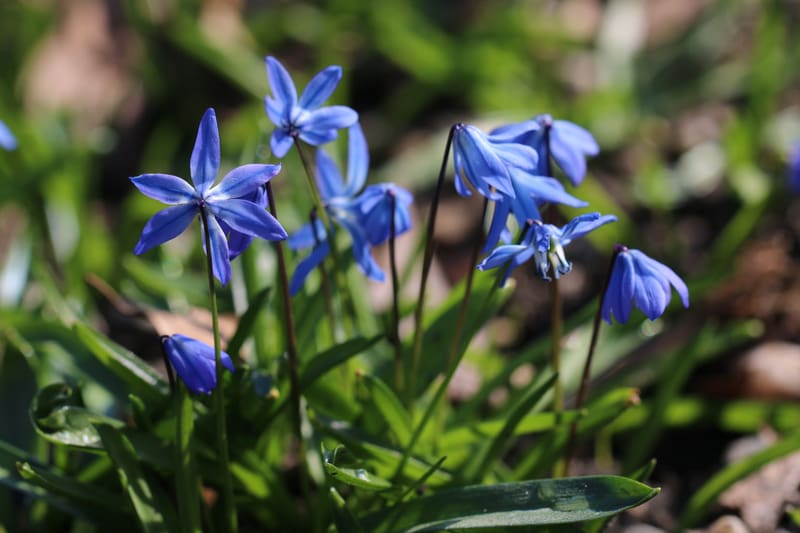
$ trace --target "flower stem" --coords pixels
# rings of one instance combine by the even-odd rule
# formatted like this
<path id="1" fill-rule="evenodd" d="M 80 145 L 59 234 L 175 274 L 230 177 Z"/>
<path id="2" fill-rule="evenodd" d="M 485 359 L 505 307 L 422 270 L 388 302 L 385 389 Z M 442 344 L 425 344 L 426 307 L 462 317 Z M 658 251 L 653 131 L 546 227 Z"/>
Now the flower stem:
<path id="1" fill-rule="evenodd" d="M 346 316 L 355 317 L 354 307 L 350 297 L 343 271 L 340 267 L 339 253 L 335 243 L 333 227 L 331 221 L 316 185 L 313 172 L 299 138 L 294 137 L 294 145 L 298 154 L 305 172 L 306 180 L 309 187 L 316 212 L 324 227 L 329 241 L 331 257 L 333 262 L 335 274 L 335 289 L 342 299 L 342 303 L 347 310 Z M 352 326 L 349 321 L 343 320 L 342 323 L 348 336 L 352 335 Z"/>
<path id="2" fill-rule="evenodd" d="M 559 287 L 559 282 L 558 278 L 554 276 L 550 283 L 551 311 L 551 336 L 552 340 L 551 351 L 551 366 L 555 375 L 560 376 L 561 358 L 561 347 L 563 332 L 562 302 Z M 560 377 L 555 380 L 554 388 L 553 409 L 557 415 L 563 410 L 563 385 Z"/>
<path id="3" fill-rule="evenodd" d="M 412 347 L 411 365 L 408 376 L 408 404 L 411 408 L 416 391 L 416 377 L 419 369 L 422 347 L 423 331 L 424 304 L 427 281 L 434 253 L 434 232 L 437 212 L 453 139 L 457 124 L 450 128 L 447 139 L 441 167 L 433 197 L 431 203 L 426 231 L 425 244 L 419 292 L 414 317 L 415 326 Z"/>
<path id="4" fill-rule="evenodd" d="M 602 323 L 602 312 L 604 300 L 607 292 L 613 270 L 614 263 L 620 251 L 619 247 L 615 246 L 611 259 L 608 271 L 602 288 L 597 310 L 593 323 L 593 328 L 589 347 L 583 370 L 581 381 L 575 405 L 576 412 L 582 408 L 588 394 L 589 385 L 591 374 L 591 366 L 599 335 L 600 328 Z M 578 426 L 578 419 L 576 418 L 571 424 L 569 437 L 565 455 L 564 470 L 564 475 L 569 475 L 570 465 L 575 452 Z"/>
<path id="5" fill-rule="evenodd" d="M 274 242 L 278 259 L 279 275 L 284 315 L 284 321 L 290 382 L 290 399 L 292 410 L 293 427 L 297 443 L 301 483 L 303 491 L 306 496 L 310 495 L 309 481 L 307 475 L 307 470 L 305 446 L 302 434 L 302 424 L 301 401 L 299 377 L 299 367 L 294 317 L 289 288 L 289 283 L 283 246 L 282 242 Z M 269 211 L 277 220 L 277 210 L 270 181 L 266 183 Z"/>
<path id="6" fill-rule="evenodd" d="M 330 337 L 332 342 L 336 342 L 337 334 L 336 319 L 333 304 L 331 288 L 327 270 L 323 260 L 318 267 L 320 274 L 322 286 L 323 297 L 330 328 Z M 310 220 L 315 246 L 320 246 L 321 240 L 317 231 L 316 222 L 317 218 L 316 213 L 316 209 L 313 209 L 310 215 Z"/>
<path id="7" fill-rule="evenodd" d="M 238 519 L 233 499 L 233 491 L 231 475 L 225 412 L 225 406 L 223 380 L 223 367 L 221 359 L 221 344 L 215 281 L 213 273 L 213 264 L 210 231 L 208 223 L 208 215 L 205 208 L 201 206 L 200 211 L 206 247 L 206 263 L 210 297 L 215 358 L 216 388 L 213 394 L 216 419 L 216 432 L 218 452 L 220 456 L 220 464 L 223 494 L 222 499 L 223 503 L 225 532 L 235 533 L 238 529 Z"/>
<path id="8" fill-rule="evenodd" d="M 404 452 L 403 456 L 394 475 L 399 477 L 416 444 L 431 416 L 437 409 L 460 363 L 466 348 L 462 340 L 462 336 L 465 326 L 474 277 L 479 254 L 483 244 L 483 237 L 475 239 L 470 265 L 465 282 L 464 294 L 460 305 L 449 348 L 446 375 L 435 391 L 434 397 L 428 405 Z M 484 199 L 482 222 L 487 210 L 488 204 L 488 199 Z"/>
<path id="9" fill-rule="evenodd" d="M 399 280 L 397 267 L 396 250 L 396 228 L 395 221 L 396 197 L 394 193 L 389 192 L 391 209 L 390 227 L 389 250 L 392 288 L 392 309 L 391 330 L 389 334 L 390 340 L 394 347 L 395 371 L 395 388 L 399 397 L 403 397 L 404 375 L 404 357 L 402 344 L 399 335 Z"/>

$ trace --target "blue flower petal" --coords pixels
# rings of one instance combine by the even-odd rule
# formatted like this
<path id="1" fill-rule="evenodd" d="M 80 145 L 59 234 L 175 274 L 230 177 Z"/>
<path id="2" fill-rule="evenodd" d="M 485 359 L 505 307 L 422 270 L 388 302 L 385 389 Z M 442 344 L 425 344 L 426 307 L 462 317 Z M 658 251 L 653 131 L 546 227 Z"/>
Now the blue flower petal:
<path id="1" fill-rule="evenodd" d="M 583 236 L 599 227 L 617 220 L 615 215 L 601 215 L 598 213 L 590 213 L 577 216 L 560 230 L 559 240 L 562 246 L 565 246 L 574 240 Z"/>
<path id="2" fill-rule="evenodd" d="M 290 282 L 290 293 L 293 297 L 302 287 L 307 277 L 325 258 L 330 253 L 330 249 L 328 241 L 322 241 L 319 245 L 315 246 L 310 255 L 303 260 L 298 264 Z"/>
<path id="3" fill-rule="evenodd" d="M 536 120 L 532 119 L 526 121 L 500 126 L 491 131 L 489 135 L 489 140 L 494 143 L 523 143 L 521 139 L 541 129 L 541 125 Z"/>
<path id="4" fill-rule="evenodd" d="M 318 108 L 332 95 L 342 76 L 342 69 L 338 66 L 329 66 L 315 75 L 305 88 L 299 100 L 299 106 L 309 110 Z"/>
<path id="5" fill-rule="evenodd" d="M 8 126 L 2 121 L 0 121 L 0 147 L 10 151 L 11 150 L 15 150 L 17 147 L 17 141 L 15 137 Z"/>
<path id="6" fill-rule="evenodd" d="M 178 376 L 192 393 L 200 393 L 209 394 L 217 387 L 215 370 L 216 362 L 214 348 L 206 344 L 181 334 L 176 334 L 164 339 L 164 348 L 170 362 Z M 233 362 L 227 352 L 221 351 L 221 364 L 231 372 L 234 372 Z"/>
<path id="7" fill-rule="evenodd" d="M 238 167 L 229 172 L 216 186 L 212 187 L 206 196 L 207 201 L 212 202 L 234 198 L 241 198 L 252 193 L 265 184 L 273 177 L 279 173 L 281 169 L 281 165 L 261 164 L 246 164 Z"/>
<path id="8" fill-rule="evenodd" d="M 269 84 L 275 101 L 275 108 L 282 110 L 282 115 L 287 116 L 297 103 L 297 95 L 295 86 L 289 74 L 282 64 L 274 57 L 268 56 L 266 59 L 266 66 Z"/>
<path id="9" fill-rule="evenodd" d="M 192 180 L 199 194 L 203 197 L 216 179 L 220 164 L 220 142 L 215 112 L 210 107 L 204 114 L 199 126 L 196 140 L 190 162 L 190 169 Z"/>
<path id="10" fill-rule="evenodd" d="M 342 178 L 341 174 L 336 164 L 330 156 L 323 150 L 319 149 L 316 156 L 317 176 L 317 183 L 321 198 L 324 200 L 344 195 L 346 190 Z"/>
<path id="11" fill-rule="evenodd" d="M 134 249 L 134 254 L 139 255 L 161 244 L 174 238 L 184 231 L 192 221 L 197 214 L 198 210 L 197 204 L 187 203 L 169 207 L 158 212 L 146 223 L 139 240 Z"/>
<path id="12" fill-rule="evenodd" d="M 285 156 L 291 148 L 295 140 L 282 129 L 275 129 L 271 135 L 270 146 L 272 152 L 275 157 L 281 158 Z"/>
<path id="13" fill-rule="evenodd" d="M 499 195 L 492 192 L 491 187 L 496 188 L 499 193 L 514 197 L 513 187 L 505 164 L 496 153 L 493 146 L 479 129 L 469 125 L 461 125 L 456 128 L 453 138 L 454 162 L 456 169 L 456 174 L 484 196 L 491 199 L 497 199 Z M 456 184 L 458 190 L 463 188 Z"/>
<path id="14" fill-rule="evenodd" d="M 412 223 L 409 207 L 413 201 L 412 195 L 403 188 L 391 183 L 385 183 L 367 187 L 357 200 L 357 207 L 361 215 L 360 225 L 364 228 L 369 244 L 375 246 L 385 242 L 391 237 L 392 225 L 392 216 L 394 220 L 394 226 L 395 236 L 399 236 L 410 229 Z M 392 197 L 394 197 L 394 211 L 392 214 Z"/>
<path id="15" fill-rule="evenodd" d="M 583 128 L 571 122 L 563 120 L 555 120 L 553 123 L 552 132 L 554 132 L 559 142 L 568 144 L 574 147 L 586 156 L 596 156 L 599 152 L 599 147 L 596 141 L 590 132 Z"/>
<path id="16" fill-rule="evenodd" d="M 371 255 L 369 243 L 365 233 L 359 225 L 348 219 L 342 219 L 338 222 L 347 230 L 351 237 L 352 241 L 352 252 L 356 262 L 363 274 L 372 279 L 378 281 L 384 281 L 385 275 Z"/>
<path id="17" fill-rule="evenodd" d="M 552 157 L 570 180 L 575 187 L 580 184 L 585 176 L 586 170 L 586 162 L 582 153 L 570 145 L 559 140 L 555 130 L 551 130 L 551 137 L 550 148 Z"/>
<path id="18" fill-rule="evenodd" d="M 231 276 L 231 266 L 226 236 L 215 217 L 210 215 L 207 217 L 210 231 L 212 269 L 215 277 L 220 281 L 223 286 L 227 284 Z"/>
<path id="19" fill-rule="evenodd" d="M 327 238 L 323 223 L 320 219 L 315 219 L 316 230 L 312 227 L 311 223 L 307 223 L 289 237 L 287 243 L 290 249 L 295 250 L 311 247 L 317 245 L 318 241 L 323 241 Z"/>
<path id="20" fill-rule="evenodd" d="M 529 173 L 536 173 L 538 166 L 538 154 L 536 150 L 528 146 L 513 143 L 501 144 L 492 143 L 495 152 L 508 166 L 516 168 Z"/>
<path id="21" fill-rule="evenodd" d="M 157 174 L 145 174 L 130 178 L 135 187 L 146 196 L 170 205 L 191 202 L 197 199 L 198 195 L 194 188 L 185 180 L 177 176 L 155 173 Z"/>
<path id="22" fill-rule="evenodd" d="M 276 241 L 286 239 L 288 235 L 285 230 L 277 220 L 261 206 L 247 200 L 239 199 L 230 199 L 217 201 L 208 204 L 209 211 L 222 220 L 235 230 L 248 235 L 259 237 L 266 240 Z"/>
<path id="23" fill-rule="evenodd" d="M 313 146 L 318 146 L 326 144 L 332 141 L 338 137 L 338 131 L 335 129 L 316 130 L 306 129 L 302 129 L 299 133 L 298 138 Z"/>
<path id="24" fill-rule="evenodd" d="M 356 111 L 346 106 L 328 106 L 314 110 L 306 114 L 303 119 L 296 122 L 297 127 L 303 130 L 318 132 L 322 132 L 326 130 L 346 128 L 351 126 L 358 121 L 358 115 Z"/>
<path id="25" fill-rule="evenodd" d="M 358 122 L 348 128 L 348 162 L 346 183 L 343 194 L 347 196 L 353 196 L 361 190 L 366 182 L 369 165 L 369 156 L 367 144 L 362 130 Z"/>

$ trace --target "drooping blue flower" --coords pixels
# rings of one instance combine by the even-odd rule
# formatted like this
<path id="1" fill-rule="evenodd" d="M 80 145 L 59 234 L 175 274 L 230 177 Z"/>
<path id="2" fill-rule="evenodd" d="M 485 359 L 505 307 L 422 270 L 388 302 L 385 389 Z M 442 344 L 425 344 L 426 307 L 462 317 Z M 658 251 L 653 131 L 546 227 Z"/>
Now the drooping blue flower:
<path id="1" fill-rule="evenodd" d="M 796 194 L 800 194 L 800 142 L 797 142 L 794 146 L 790 154 L 787 176 L 787 180 L 790 191 Z"/>
<path id="2" fill-rule="evenodd" d="M 181 334 L 162 337 L 164 348 L 170 363 L 179 377 L 184 383 L 189 391 L 196 394 L 200 393 L 209 394 L 216 388 L 217 384 L 215 352 L 214 348 L 202 342 Z M 230 357 L 226 352 L 221 351 L 221 360 L 223 367 L 234 373 L 234 366 Z"/>
<path id="3" fill-rule="evenodd" d="M 536 173 L 538 158 L 537 152 L 528 146 L 512 142 L 495 143 L 477 127 L 458 123 L 454 128 L 452 141 L 456 191 L 463 196 L 471 196 L 470 186 L 487 198 L 499 201 L 503 196 L 513 198 L 515 194 L 510 171 L 515 168 L 532 174 Z"/>
<path id="4" fill-rule="evenodd" d="M 539 208 L 542 204 L 561 204 L 576 208 L 585 207 L 589 204 L 569 194 L 558 180 L 551 177 L 531 175 L 516 168 L 511 168 L 510 173 L 512 185 L 515 192 L 514 197 L 503 196 L 495 202 L 494 211 L 484 247 L 484 252 L 490 250 L 502 239 L 507 243 L 511 237 L 507 226 L 509 215 L 513 214 L 519 226 L 523 227 L 527 220 L 542 220 Z"/>
<path id="5" fill-rule="evenodd" d="M 15 137 L 11 131 L 6 124 L 2 121 L 0 121 L 0 147 L 6 150 L 15 150 L 17 147 L 17 141 Z"/>
<path id="6" fill-rule="evenodd" d="M 330 66 L 317 73 L 308 84 L 298 100 L 296 88 L 289 74 L 282 64 L 275 57 L 267 56 L 266 61 L 267 73 L 272 95 L 265 98 L 266 113 L 276 127 L 271 138 L 271 149 L 274 155 L 280 158 L 286 155 L 297 137 L 309 144 L 316 146 L 330 142 L 337 137 L 337 130 L 351 126 L 357 122 L 358 114 L 351 108 L 344 106 L 335 106 L 321 107 L 334 91 L 342 75 L 342 69 L 338 66 Z"/>
<path id="7" fill-rule="evenodd" d="M 317 181 L 321 197 L 331 222 L 345 229 L 351 237 L 353 254 L 356 264 L 366 276 L 377 281 L 384 281 L 385 275 L 371 255 L 371 247 L 388 239 L 391 220 L 389 212 L 390 200 L 389 194 L 394 194 L 396 199 L 395 222 L 395 233 L 399 235 L 411 228 L 409 206 L 412 200 L 409 192 L 395 185 L 390 184 L 369 186 L 359 195 L 366 180 L 369 163 L 369 158 L 366 141 L 359 124 L 355 124 L 348 129 L 348 159 L 347 176 L 344 180 L 334 161 L 321 149 L 317 151 Z M 290 237 L 288 243 L 290 248 L 295 250 L 313 247 L 311 254 L 299 263 L 290 282 L 290 291 L 293 296 L 301 289 L 306 277 L 330 254 L 330 245 L 326 230 L 320 220 L 316 219 L 314 223 L 306 224 Z"/>
<path id="8" fill-rule="evenodd" d="M 550 224 L 544 224 L 534 221 L 526 231 L 519 245 L 500 245 L 476 267 L 481 271 L 508 265 L 500 284 L 504 284 L 508 277 L 515 268 L 533 258 L 538 275 L 543 279 L 548 280 L 551 267 L 554 278 L 558 278 L 571 270 L 572 265 L 565 257 L 564 248 L 575 240 L 608 223 L 616 221 L 617 217 L 613 215 L 601 215 L 597 212 L 577 216 L 561 228 Z"/>
<path id="9" fill-rule="evenodd" d="M 555 120 L 548 114 L 541 114 L 530 120 L 498 128 L 491 132 L 491 138 L 497 142 L 519 143 L 532 147 L 538 152 L 539 158 L 538 174 L 546 176 L 554 176 L 550 163 L 551 157 L 575 186 L 581 183 L 586 173 L 586 158 L 599 154 L 599 146 L 590 132 L 580 126 L 566 120 Z"/>
<path id="10" fill-rule="evenodd" d="M 220 144 L 216 117 L 213 109 L 208 109 L 202 118 L 190 162 L 190 174 L 193 185 L 179 177 L 167 174 L 145 174 L 131 178 L 134 185 L 145 195 L 171 206 L 156 213 L 146 224 L 133 252 L 139 255 L 181 234 L 203 208 L 206 212 L 210 231 L 211 253 L 214 274 L 224 286 L 229 281 L 231 273 L 229 244 L 222 225 L 238 233 L 270 240 L 283 240 L 288 236 L 280 223 L 253 199 L 258 200 L 259 189 L 281 170 L 281 165 L 251 164 L 235 168 L 214 185 L 220 165 Z M 240 252 L 241 243 L 234 243 L 236 253 Z"/>
<path id="11" fill-rule="evenodd" d="M 652 321 L 662 315 L 671 298 L 670 285 L 675 288 L 685 308 L 689 306 L 689 293 L 686 284 L 672 269 L 649 257 L 640 251 L 620 246 L 612 268 L 612 272 L 602 304 L 602 317 L 611 325 L 613 316 L 619 323 L 626 323 L 629 318 L 632 305 L 635 304 Z"/>
<path id="12" fill-rule="evenodd" d="M 362 224 L 365 229 L 369 243 L 374 246 L 379 245 L 389 240 L 392 232 L 392 215 L 394 218 L 394 234 L 397 236 L 409 230 L 412 226 L 410 206 L 413 202 L 413 197 L 409 191 L 392 183 L 369 185 L 358 198 Z"/>

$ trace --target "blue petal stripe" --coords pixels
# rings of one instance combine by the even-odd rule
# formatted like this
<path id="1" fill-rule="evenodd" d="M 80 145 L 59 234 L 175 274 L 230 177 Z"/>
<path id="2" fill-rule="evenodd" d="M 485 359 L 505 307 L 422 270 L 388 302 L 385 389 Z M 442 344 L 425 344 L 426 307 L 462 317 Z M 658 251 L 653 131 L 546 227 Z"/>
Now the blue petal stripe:
<path id="1" fill-rule="evenodd" d="M 216 186 L 212 187 L 206 197 L 209 202 L 212 202 L 234 198 L 240 198 L 252 193 L 280 172 L 281 168 L 280 164 L 275 165 L 263 164 L 246 164 L 238 167 L 229 172 Z"/>
<path id="2" fill-rule="evenodd" d="M 200 124 L 190 162 L 191 177 L 195 187 L 202 197 L 216 179 L 220 164 L 220 142 L 216 118 L 214 110 L 209 108 L 204 114 Z"/>
<path id="3" fill-rule="evenodd" d="M 278 107 L 282 109 L 282 115 L 288 115 L 293 107 L 297 104 L 297 95 L 295 86 L 289 74 L 282 64 L 274 57 L 268 56 L 266 59 L 266 66 L 269 84 Z"/>
<path id="4" fill-rule="evenodd" d="M 214 216 L 209 215 L 207 218 L 209 223 L 211 247 L 211 254 L 213 270 L 215 277 L 220 281 L 223 286 L 229 282 L 231 275 L 231 267 L 227 242 L 225 235 L 219 224 Z"/>

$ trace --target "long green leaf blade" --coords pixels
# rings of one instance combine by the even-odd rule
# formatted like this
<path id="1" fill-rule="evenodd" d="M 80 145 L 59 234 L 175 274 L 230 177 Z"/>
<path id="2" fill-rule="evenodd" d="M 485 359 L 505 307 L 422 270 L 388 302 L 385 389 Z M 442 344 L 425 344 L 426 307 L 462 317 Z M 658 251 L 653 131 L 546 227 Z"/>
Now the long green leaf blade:
<path id="1" fill-rule="evenodd" d="M 655 496 L 659 490 L 627 478 L 616 476 L 590 476 L 584 477 L 539 480 L 483 486 L 474 486 L 442 491 L 433 495 L 402 503 L 388 510 L 369 515 L 362 520 L 365 529 L 377 533 L 383 533 L 404 531 L 409 533 L 442 530 L 561 524 L 580 522 L 617 514 L 627 509 L 641 504 Z"/>

